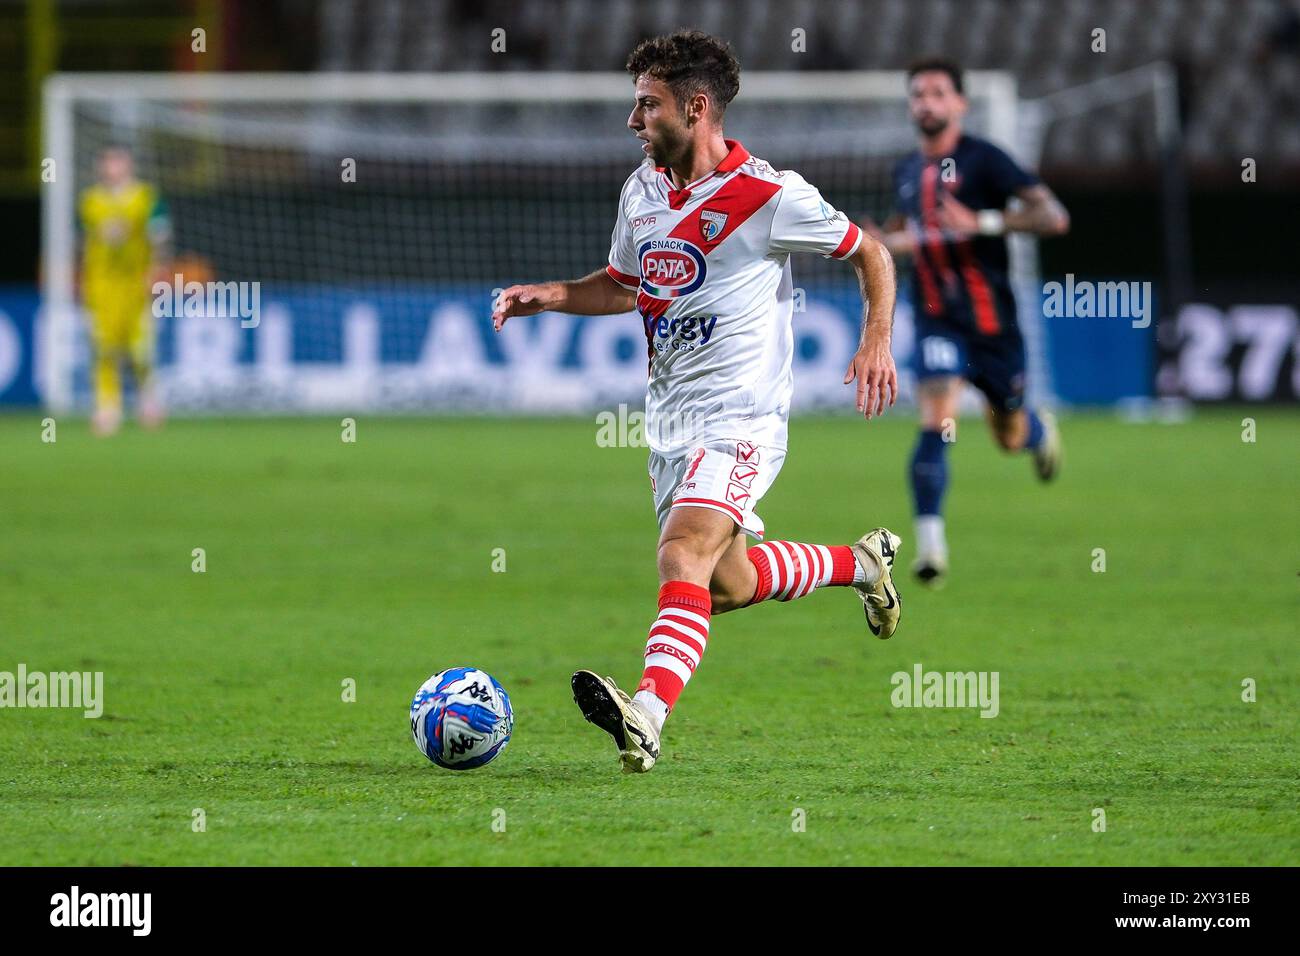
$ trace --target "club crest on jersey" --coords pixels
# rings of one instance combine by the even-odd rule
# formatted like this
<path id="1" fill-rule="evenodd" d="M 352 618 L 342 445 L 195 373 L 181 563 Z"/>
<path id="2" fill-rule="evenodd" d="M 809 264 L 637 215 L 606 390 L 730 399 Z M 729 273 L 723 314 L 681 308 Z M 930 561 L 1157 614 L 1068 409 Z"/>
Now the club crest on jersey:
<path id="1" fill-rule="evenodd" d="M 639 247 L 638 256 L 640 262 L 641 288 L 644 293 L 657 299 L 671 299 L 688 294 L 700 288 L 704 281 L 706 272 L 706 262 L 703 252 L 695 245 L 685 240 L 670 238 L 647 241 Z"/>
<path id="2" fill-rule="evenodd" d="M 700 215 L 700 226 L 703 239 L 707 242 L 713 242 L 722 232 L 728 219 L 728 214 L 712 210 L 701 210 Z"/>

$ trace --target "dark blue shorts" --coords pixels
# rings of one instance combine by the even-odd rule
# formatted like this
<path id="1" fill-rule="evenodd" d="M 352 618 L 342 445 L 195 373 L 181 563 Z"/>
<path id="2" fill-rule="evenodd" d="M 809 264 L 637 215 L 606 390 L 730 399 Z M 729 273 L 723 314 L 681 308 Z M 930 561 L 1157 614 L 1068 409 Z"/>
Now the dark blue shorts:
<path id="1" fill-rule="evenodd" d="M 1026 360 L 1023 339 L 1014 324 L 991 336 L 935 319 L 922 313 L 916 319 L 915 369 L 919 380 L 947 376 L 957 376 L 967 380 L 981 391 L 996 410 L 1011 412 L 1022 407 L 1024 400 Z"/>

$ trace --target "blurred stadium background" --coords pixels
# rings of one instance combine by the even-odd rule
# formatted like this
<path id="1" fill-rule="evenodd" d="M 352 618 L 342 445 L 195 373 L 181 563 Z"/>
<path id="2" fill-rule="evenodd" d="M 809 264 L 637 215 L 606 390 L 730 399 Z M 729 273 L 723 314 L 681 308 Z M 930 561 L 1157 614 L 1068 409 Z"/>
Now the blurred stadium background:
<path id="1" fill-rule="evenodd" d="M 492 289 L 514 282 L 582 274 L 604 261 L 616 189 L 639 154 L 623 127 L 628 94 L 621 61 L 638 37 L 689 24 L 727 36 L 747 73 L 727 129 L 760 156 L 803 171 L 843 210 L 880 219 L 887 212 L 889 164 L 913 142 L 896 73 L 920 53 L 943 52 L 978 72 L 973 125 L 1037 168 L 1075 214 L 1071 235 L 1046 243 L 1017 240 L 1018 283 L 1039 395 L 1067 405 L 1143 405 L 1148 398 L 1292 402 L 1300 391 L 1294 230 L 1300 199 L 1300 5 L 1280 0 L 855 0 L 531 1 L 199 0 L 169 3 L 122 0 L 5 0 L 0 7 L 5 96 L 0 113 L 0 405 L 85 409 L 89 396 L 85 334 L 75 305 L 75 194 L 92 180 L 94 155 L 108 141 L 132 146 L 142 178 L 158 184 L 172 214 L 178 267 L 188 278 L 260 282 L 263 321 L 256 330 L 211 321 L 163 320 L 158 331 L 161 383 L 174 411 L 585 410 L 638 401 L 644 376 L 638 329 L 605 321 L 538 321 L 524 349 L 493 341 L 486 322 Z M 808 292 L 796 366 L 802 405 L 836 405 L 835 377 L 857 321 L 854 286 L 836 265 L 805 257 L 795 281 Z M 1153 281 L 1160 315 L 1149 330 L 1115 320 L 1041 317 L 1042 283 L 1064 278 Z M 909 304 L 900 304 L 897 352 L 901 369 L 911 348 Z M 786 100 L 761 99 L 762 90 L 798 89 Z M 339 175 L 343 159 L 356 160 L 355 183 Z"/>

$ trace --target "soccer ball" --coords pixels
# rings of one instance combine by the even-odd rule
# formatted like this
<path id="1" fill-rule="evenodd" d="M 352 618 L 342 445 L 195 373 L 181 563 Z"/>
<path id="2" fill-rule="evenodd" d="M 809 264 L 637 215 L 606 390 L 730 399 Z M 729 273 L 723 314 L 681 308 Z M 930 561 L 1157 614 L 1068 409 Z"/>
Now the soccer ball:
<path id="1" fill-rule="evenodd" d="M 476 668 L 466 666 L 450 668 L 433 675 L 419 688 L 412 701 L 410 713 L 412 733 L 417 747 L 436 765 L 453 770 L 466 770 L 483 766 L 499 755 L 510 741 L 514 721 L 512 706 L 504 687 L 488 674 Z"/>

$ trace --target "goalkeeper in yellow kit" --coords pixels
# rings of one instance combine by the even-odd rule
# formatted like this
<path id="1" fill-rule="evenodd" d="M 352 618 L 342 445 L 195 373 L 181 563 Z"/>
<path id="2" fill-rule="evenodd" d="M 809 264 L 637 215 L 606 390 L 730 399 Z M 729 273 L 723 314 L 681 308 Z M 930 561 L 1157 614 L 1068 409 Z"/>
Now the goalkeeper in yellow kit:
<path id="1" fill-rule="evenodd" d="M 78 204 L 84 244 L 81 297 L 89 313 L 94 359 L 95 412 L 91 423 L 98 434 L 112 434 L 122 421 L 121 366 L 130 364 L 136 386 L 140 423 L 154 427 L 162 421 L 162 411 L 151 380 L 154 339 L 150 289 L 152 280 L 165 271 L 170 241 L 170 224 L 163 204 L 154 186 L 135 180 L 132 155 L 125 147 L 111 146 L 102 151 L 97 162 L 98 182 L 84 191 Z"/>

